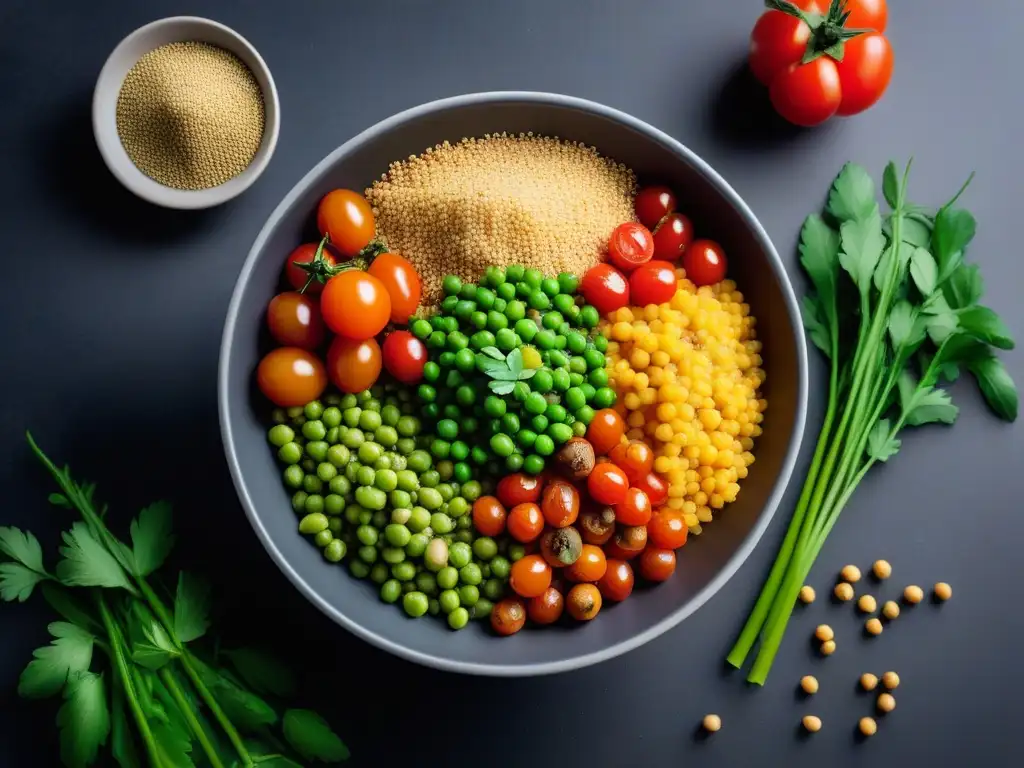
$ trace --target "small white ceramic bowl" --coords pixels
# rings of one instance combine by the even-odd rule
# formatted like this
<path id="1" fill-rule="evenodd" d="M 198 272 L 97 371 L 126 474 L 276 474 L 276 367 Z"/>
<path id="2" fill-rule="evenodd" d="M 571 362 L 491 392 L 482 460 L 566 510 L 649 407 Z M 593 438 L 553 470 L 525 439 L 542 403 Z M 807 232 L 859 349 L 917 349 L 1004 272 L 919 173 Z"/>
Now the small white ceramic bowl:
<path id="1" fill-rule="evenodd" d="M 100 153 L 109 169 L 122 184 L 136 195 L 154 204 L 174 209 L 200 209 L 214 207 L 241 194 L 261 175 L 273 154 L 279 134 L 279 100 L 274 80 L 263 58 L 246 39 L 233 30 L 217 22 L 199 17 L 179 16 L 157 20 L 137 29 L 122 40 L 109 56 L 101 71 L 93 94 L 92 117 L 94 134 Z M 237 55 L 252 72 L 260 86 L 264 100 L 265 126 L 261 144 L 249 166 L 241 173 L 221 185 L 203 190 L 179 190 L 164 185 L 147 176 L 132 163 L 119 138 L 116 126 L 116 105 L 124 78 L 141 56 L 165 44 L 188 41 L 204 42 L 219 46 Z"/>

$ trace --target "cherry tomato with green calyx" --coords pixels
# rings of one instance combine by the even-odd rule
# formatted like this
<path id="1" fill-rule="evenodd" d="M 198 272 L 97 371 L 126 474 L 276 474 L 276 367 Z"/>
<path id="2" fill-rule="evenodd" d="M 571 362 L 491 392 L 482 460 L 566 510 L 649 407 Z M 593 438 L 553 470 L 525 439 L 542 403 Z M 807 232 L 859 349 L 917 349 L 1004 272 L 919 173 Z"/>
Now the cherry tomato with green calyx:
<path id="1" fill-rule="evenodd" d="M 661 304 L 669 302 L 675 294 L 677 287 L 676 277 L 672 264 L 666 261 L 651 261 L 632 272 L 629 279 L 631 302 L 637 306 L 646 306 L 650 304 Z"/>
<path id="2" fill-rule="evenodd" d="M 597 264 L 585 273 L 580 286 L 580 290 L 588 304 L 593 305 L 601 315 L 605 315 L 614 310 L 627 306 L 630 302 L 629 286 L 624 274 L 609 264 Z"/>
<path id="3" fill-rule="evenodd" d="M 617 268 L 623 272 L 628 272 L 651 260 L 654 254 L 654 242 L 653 237 L 649 229 L 643 225 L 636 222 L 627 222 L 620 225 L 613 231 L 609 241 L 608 250 L 609 261 Z"/>
<path id="4" fill-rule="evenodd" d="M 325 269 L 329 270 L 337 265 L 338 258 L 331 248 L 324 243 L 322 249 L 318 243 L 307 243 L 299 246 L 289 254 L 285 268 L 286 278 L 291 286 L 297 290 L 309 295 L 318 295 L 323 289 L 325 280 L 321 281 L 311 276 L 311 272 L 298 265 L 313 265 L 316 260 L 322 261 Z M 316 254 L 320 247 L 320 256 Z"/>
<path id="5" fill-rule="evenodd" d="M 390 333 L 385 339 L 382 351 L 383 364 L 385 369 L 396 379 L 405 384 L 416 384 L 422 380 L 425 365 L 428 360 L 428 353 L 425 345 L 408 331 L 402 330 L 397 330 Z"/>

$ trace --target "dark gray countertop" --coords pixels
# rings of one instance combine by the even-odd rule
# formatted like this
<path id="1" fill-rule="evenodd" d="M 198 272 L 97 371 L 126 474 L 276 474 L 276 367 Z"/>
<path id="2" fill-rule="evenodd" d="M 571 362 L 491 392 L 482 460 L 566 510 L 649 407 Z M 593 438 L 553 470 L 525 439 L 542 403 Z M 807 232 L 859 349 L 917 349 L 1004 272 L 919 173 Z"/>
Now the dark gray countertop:
<path id="1" fill-rule="evenodd" d="M 309 701 L 326 706 L 362 765 L 459 766 L 794 765 L 954 766 L 1019 765 L 1024 759 L 1017 718 L 1024 716 L 1017 649 L 1024 625 L 1013 595 L 1021 574 L 1022 431 L 991 419 L 970 385 L 954 387 L 963 414 L 953 432 L 931 427 L 907 436 L 901 454 L 866 480 L 823 552 L 811 580 L 823 595 L 841 565 L 890 559 L 895 576 L 877 595 L 892 596 L 907 583 L 951 582 L 954 601 L 907 612 L 878 639 L 863 639 L 855 612 L 820 602 L 796 615 L 767 687 L 752 691 L 722 663 L 781 540 L 794 492 L 750 560 L 713 600 L 683 624 L 638 651 L 583 671 L 543 679 L 507 681 L 453 677 L 397 661 L 355 640 L 305 604 L 264 555 L 234 497 L 220 448 L 214 385 L 221 325 L 236 274 L 262 222 L 289 188 L 320 158 L 355 133 L 394 112 L 434 98 L 472 91 L 514 89 L 565 92 L 620 108 L 672 134 L 708 160 L 749 201 L 796 276 L 795 243 L 802 217 L 818 206 L 841 163 L 856 159 L 879 176 L 886 160 L 914 156 L 913 197 L 939 204 L 975 169 L 978 176 L 963 202 L 976 214 L 980 228 L 971 255 L 986 276 L 987 297 L 1019 340 L 1024 338 L 1018 229 L 1024 192 L 1018 38 L 1024 29 L 1024 6 L 1012 0 L 894 2 L 889 14 L 898 70 L 885 100 L 867 114 L 813 131 L 795 133 L 766 120 L 740 68 L 759 3 L 657 0 L 570 2 L 344 2 L 234 3 L 229 0 L 49 2 L 6 0 L 0 8 L 0 207 L 5 227 L 4 358 L 0 412 L 1 523 L 30 527 L 52 546 L 62 514 L 44 503 L 49 483 L 30 458 L 21 433 L 30 427 L 46 450 L 90 480 L 123 512 L 165 495 L 177 503 L 180 559 L 211 574 L 239 632 L 265 635 L 301 668 Z M 92 85 L 109 50 L 129 31 L 154 18 L 181 13 L 208 15 L 237 29 L 261 51 L 276 77 L 284 116 L 277 153 L 262 179 L 247 194 L 217 211 L 183 214 L 153 209 L 124 193 L 103 168 L 93 146 L 88 112 Z M 23 702 L 14 693 L 17 673 L 45 638 L 45 605 L 0 607 L 0 763 L 25 768 L 56 765 L 55 703 Z M 853 688 L 860 672 L 899 671 L 898 706 L 869 743 L 857 744 L 852 729 L 873 704 Z M 828 660 L 815 659 L 804 639 L 821 620 L 837 629 L 840 649 Z M 725 728 L 710 740 L 694 738 L 695 724 L 709 710 L 722 714 Z M 802 714 L 821 715 L 825 729 L 809 740 L 795 735 Z M 793 688 L 807 672 L 819 677 L 821 693 L 801 702 Z M 822 366 L 815 355 L 811 420 L 820 418 Z M 1024 355 L 1010 354 L 1005 361 L 1017 380 L 1024 383 Z"/>

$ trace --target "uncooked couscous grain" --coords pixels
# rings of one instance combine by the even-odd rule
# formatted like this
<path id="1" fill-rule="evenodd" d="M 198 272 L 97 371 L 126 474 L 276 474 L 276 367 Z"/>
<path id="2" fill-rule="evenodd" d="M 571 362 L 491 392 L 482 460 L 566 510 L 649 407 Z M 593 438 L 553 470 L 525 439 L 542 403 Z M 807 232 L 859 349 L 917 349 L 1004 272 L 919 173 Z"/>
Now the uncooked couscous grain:
<path id="1" fill-rule="evenodd" d="M 425 303 L 440 299 L 442 278 L 451 272 L 473 281 L 490 265 L 504 266 L 515 263 L 550 274 L 566 271 L 581 277 L 607 250 L 608 239 L 615 226 L 635 219 L 633 204 L 637 179 L 630 169 L 600 155 L 593 147 L 552 137 L 502 133 L 437 145 L 422 154 L 396 163 L 364 193 L 375 211 L 378 235 L 416 267 L 422 277 Z"/>
<path id="2" fill-rule="evenodd" d="M 119 91 L 116 109 L 116 127 L 121 143 L 133 164 L 149 177 L 166 186 L 184 190 L 206 189 L 221 185 L 242 172 L 252 162 L 262 141 L 265 121 L 263 95 L 254 75 L 238 57 L 223 48 L 203 42 L 177 42 L 161 46 L 143 55 L 128 72 Z"/>

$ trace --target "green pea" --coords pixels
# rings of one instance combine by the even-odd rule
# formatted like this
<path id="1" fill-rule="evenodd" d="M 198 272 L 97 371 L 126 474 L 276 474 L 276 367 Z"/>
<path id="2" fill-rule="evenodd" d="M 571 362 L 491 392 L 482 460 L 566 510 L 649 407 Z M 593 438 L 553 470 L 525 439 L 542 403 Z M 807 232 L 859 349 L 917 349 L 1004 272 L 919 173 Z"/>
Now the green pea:
<path id="1" fill-rule="evenodd" d="M 414 533 L 411 537 L 409 542 L 405 548 L 406 554 L 410 557 L 419 558 L 423 556 L 430 542 L 430 538 L 424 533 Z"/>
<path id="2" fill-rule="evenodd" d="M 487 323 L 487 316 L 486 312 L 477 310 L 472 313 L 469 320 L 471 326 L 477 330 L 481 330 L 485 328 Z"/>
<path id="3" fill-rule="evenodd" d="M 334 563 L 338 563 L 345 557 L 347 550 L 345 542 L 338 538 L 334 538 L 324 547 L 323 554 L 324 558 L 330 562 Z"/>
<path id="4" fill-rule="evenodd" d="M 556 336 L 553 331 L 546 329 L 539 331 L 536 335 L 534 341 L 539 350 L 551 350 L 555 347 Z"/>
<path id="5" fill-rule="evenodd" d="M 462 282 L 460 278 L 454 274 L 450 274 L 445 276 L 442 282 L 442 290 L 446 296 L 456 295 L 462 290 Z"/>
<path id="6" fill-rule="evenodd" d="M 408 468 L 415 473 L 427 471 L 432 465 L 432 459 L 429 453 L 421 449 L 412 452 L 407 458 Z M 405 489 L 408 490 L 416 490 L 414 489 Z"/>
<path id="7" fill-rule="evenodd" d="M 349 569 L 351 574 L 358 579 L 364 579 L 370 574 L 370 565 L 359 559 L 353 559 L 349 561 Z"/>
<path id="8" fill-rule="evenodd" d="M 344 427 L 332 427 L 326 432 L 325 441 L 330 445 L 334 445 L 339 443 L 342 430 L 348 430 Z"/>
<path id="9" fill-rule="evenodd" d="M 525 317 L 526 311 L 526 305 L 521 300 L 513 299 L 508 301 L 504 311 L 505 315 L 510 323 L 517 323 Z"/>
<path id="10" fill-rule="evenodd" d="M 487 314 L 487 327 L 492 333 L 507 328 L 508 322 L 508 318 L 502 313 L 492 309 Z"/>
<path id="11" fill-rule="evenodd" d="M 516 439 L 520 446 L 527 449 L 532 447 L 537 436 L 537 433 L 531 429 L 523 428 L 516 434 Z"/>
<path id="12" fill-rule="evenodd" d="M 545 464 L 544 460 L 540 455 L 532 454 L 525 458 L 523 468 L 524 472 L 531 475 L 537 475 L 543 472 Z"/>
<path id="13" fill-rule="evenodd" d="M 585 437 L 587 430 L 587 425 L 581 421 L 577 420 L 571 425 L 571 429 L 574 436 L 579 437 Z"/>
<path id="14" fill-rule="evenodd" d="M 459 630 L 467 626 L 471 615 L 465 607 L 457 606 L 447 614 L 447 623 L 452 630 Z"/>
<path id="15" fill-rule="evenodd" d="M 431 515 L 430 526 L 435 533 L 443 535 L 451 532 L 454 528 L 454 524 L 448 515 L 440 512 L 436 512 Z"/>
<path id="16" fill-rule="evenodd" d="M 552 368 L 558 369 L 567 367 L 569 362 L 568 356 L 556 349 L 555 349 L 550 352 L 550 364 Z M 558 339 L 564 339 L 564 337 L 558 336 L 556 338 L 556 346 Z"/>
<path id="17" fill-rule="evenodd" d="M 523 281 L 533 289 L 537 289 L 541 287 L 542 282 L 544 278 L 543 274 L 538 269 L 530 268 L 525 270 L 523 278 Z"/>
<path id="18" fill-rule="evenodd" d="M 283 475 L 284 482 L 286 486 L 295 489 L 302 488 L 305 476 L 301 467 L 297 465 L 291 465 L 284 470 Z"/>
<path id="19" fill-rule="evenodd" d="M 271 444 L 280 448 L 290 443 L 294 440 L 295 434 L 294 430 L 290 427 L 284 424 L 278 424 L 270 429 L 268 433 L 268 438 Z"/>
<path id="20" fill-rule="evenodd" d="M 329 522 L 327 516 L 321 513 L 314 512 L 303 517 L 299 524 L 299 529 L 300 533 L 308 535 L 315 535 L 328 528 Z M 303 502 L 308 502 L 308 495 Z"/>
<path id="21" fill-rule="evenodd" d="M 405 594 L 402 599 L 403 608 L 410 617 L 418 618 L 426 613 L 429 607 L 427 595 L 419 591 L 414 591 Z"/>
<path id="22" fill-rule="evenodd" d="M 360 525 L 356 531 L 356 537 L 361 544 L 365 546 L 372 546 L 377 543 L 379 536 L 379 532 L 374 528 L 368 525 Z"/>
<path id="23" fill-rule="evenodd" d="M 506 469 L 511 472 L 519 472 L 522 468 L 524 458 L 521 453 L 513 453 L 506 458 L 505 465 Z"/>
<path id="24" fill-rule="evenodd" d="M 380 552 L 382 559 L 388 564 L 393 565 L 404 561 L 406 557 L 406 553 L 403 549 L 395 547 L 384 547 Z"/>
<path id="25" fill-rule="evenodd" d="M 609 380 L 608 374 L 606 368 L 598 368 L 592 371 L 591 371 L 588 377 L 588 382 L 593 386 L 600 389 L 608 386 Z"/>
<path id="26" fill-rule="evenodd" d="M 469 545 L 461 542 L 456 542 L 450 546 L 448 556 L 448 561 L 451 566 L 456 569 L 460 569 L 472 561 L 472 551 Z"/>
<path id="27" fill-rule="evenodd" d="M 405 582 L 410 581 L 415 578 L 416 570 L 415 565 L 411 562 L 407 561 L 403 561 L 391 566 L 391 573 L 394 578 L 401 582 Z"/>
<path id="28" fill-rule="evenodd" d="M 391 604 L 395 603 L 401 596 L 401 583 L 396 579 L 388 579 L 381 585 L 380 596 L 382 601 Z"/>
<path id="29" fill-rule="evenodd" d="M 360 507 L 360 511 L 357 523 L 360 525 L 372 525 L 373 516 L 373 512 Z"/>
<path id="30" fill-rule="evenodd" d="M 546 329 L 556 331 L 563 321 L 562 315 L 556 311 L 550 311 L 545 313 L 542 319 L 542 326 Z"/>
<path id="31" fill-rule="evenodd" d="M 480 591 L 477 586 L 469 584 L 464 584 L 458 588 L 458 594 L 460 602 L 463 606 L 472 607 L 477 603 L 480 597 Z"/>
<path id="32" fill-rule="evenodd" d="M 450 479 L 453 473 L 453 462 L 447 459 L 437 462 L 436 469 L 442 481 Z"/>
<path id="33" fill-rule="evenodd" d="M 547 431 L 547 435 L 551 438 L 557 447 L 567 442 L 573 435 L 573 430 L 571 426 L 563 423 L 555 423 L 550 425 Z"/>
<path id="34" fill-rule="evenodd" d="M 517 287 L 507 282 L 496 287 L 495 290 L 497 295 L 496 304 L 498 299 L 503 300 L 508 302 L 514 299 L 517 293 Z"/>
<path id="35" fill-rule="evenodd" d="M 440 410 L 437 403 L 428 403 L 422 407 L 422 415 L 429 420 L 433 420 L 439 417 Z"/>
<path id="36" fill-rule="evenodd" d="M 552 438 L 545 434 L 543 435 L 539 435 L 534 444 L 534 449 L 536 453 L 542 456 L 547 456 L 553 454 L 555 445 Z"/>
<path id="37" fill-rule="evenodd" d="M 378 489 L 385 492 L 394 491 L 397 487 L 397 474 L 394 470 L 388 469 L 380 469 L 376 470 L 373 485 Z"/>
<path id="38" fill-rule="evenodd" d="M 441 592 L 438 598 L 440 611 L 446 614 L 448 614 L 460 607 L 460 600 L 458 592 L 449 588 Z"/>
<path id="39" fill-rule="evenodd" d="M 301 429 L 303 435 L 307 440 L 318 441 L 322 441 L 326 435 L 327 430 L 322 421 L 316 420 L 304 422 Z"/>
<path id="40" fill-rule="evenodd" d="M 502 581 L 497 578 L 490 578 L 483 583 L 481 591 L 484 597 L 491 601 L 498 601 L 503 598 L 505 589 Z"/>
<path id="41" fill-rule="evenodd" d="M 584 351 L 583 356 L 589 370 L 600 368 L 604 368 L 606 365 L 606 357 L 594 347 L 589 347 Z"/>
<path id="42" fill-rule="evenodd" d="M 453 589 L 458 583 L 458 570 L 450 565 L 439 570 L 436 576 L 437 583 L 440 588 L 446 590 Z"/>
<path id="43" fill-rule="evenodd" d="M 580 388 L 583 392 L 588 402 L 592 402 L 596 394 L 596 389 L 592 385 L 587 382 L 583 382 L 580 386 Z"/>
<path id="44" fill-rule="evenodd" d="M 538 414 L 531 419 L 530 423 L 534 431 L 538 433 L 544 432 L 549 424 L 549 420 L 545 414 Z"/>
<path id="45" fill-rule="evenodd" d="M 455 420 L 459 419 L 461 414 L 458 406 L 454 404 L 449 404 L 444 406 L 441 412 L 442 419 Z"/>
<path id="46" fill-rule="evenodd" d="M 456 391 L 456 400 L 459 405 L 466 408 L 470 407 L 476 402 L 476 390 L 472 387 L 468 385 L 461 385 Z"/>
<path id="47" fill-rule="evenodd" d="M 317 400 L 313 400 L 305 405 L 303 412 L 307 419 L 312 420 L 318 420 L 321 418 L 324 408 L 321 402 Z"/>
<path id="48" fill-rule="evenodd" d="M 446 334 L 440 330 L 436 330 L 431 333 L 426 342 L 428 347 L 430 348 L 439 350 L 444 348 L 446 343 Z"/>
<path id="49" fill-rule="evenodd" d="M 505 401 L 501 398 L 490 394 L 484 401 L 484 411 L 488 416 L 496 418 L 503 416 L 506 412 L 507 406 Z"/>
<path id="50" fill-rule="evenodd" d="M 497 553 L 497 545 L 493 538 L 484 536 L 478 538 L 473 542 L 472 549 L 477 558 L 487 561 L 493 558 Z"/>
<path id="51" fill-rule="evenodd" d="M 507 299 L 503 298 L 499 296 L 495 300 L 493 306 L 493 310 L 500 313 L 504 313 L 507 307 Z"/>
<path id="52" fill-rule="evenodd" d="M 567 316 L 575 305 L 573 297 L 564 293 L 560 293 L 552 298 L 552 304 L 557 313 L 563 316 Z"/>
<path id="53" fill-rule="evenodd" d="M 465 584 L 476 586 L 480 584 L 483 579 L 480 567 L 475 563 L 471 562 L 459 569 L 460 573 L 460 580 Z"/>
<path id="54" fill-rule="evenodd" d="M 328 462 L 322 462 L 317 467 L 316 473 L 319 479 L 323 482 L 328 482 L 337 475 L 337 468 L 332 464 Z"/>
<path id="55" fill-rule="evenodd" d="M 454 518 L 460 518 L 469 511 L 469 504 L 464 497 L 458 496 L 460 497 L 453 497 L 448 503 L 448 515 Z"/>
<path id="56" fill-rule="evenodd" d="M 457 422 L 451 419 L 443 419 L 437 423 L 436 430 L 439 437 L 445 440 L 452 440 L 458 435 L 459 429 Z"/>
<path id="57" fill-rule="evenodd" d="M 414 336 L 422 340 L 426 339 L 430 335 L 432 328 L 429 322 L 419 317 L 418 319 L 414 320 L 409 327 Z"/>
<path id="58" fill-rule="evenodd" d="M 356 525 L 360 524 L 360 517 L 364 510 L 357 504 L 354 501 L 350 503 L 347 503 L 343 513 L 346 521 L 351 525 Z"/>
<path id="59" fill-rule="evenodd" d="M 472 502 L 476 501 L 482 494 L 482 489 L 481 484 L 477 481 L 473 480 L 462 484 L 461 494 L 467 501 Z"/>
<path id="60" fill-rule="evenodd" d="M 439 378 L 441 370 L 439 364 L 433 361 L 429 361 L 424 364 L 423 373 L 423 379 L 430 383 L 435 383 Z"/>
<path id="61" fill-rule="evenodd" d="M 470 457 L 473 462 L 477 464 L 482 464 L 486 462 L 488 458 L 488 455 L 486 451 L 478 445 L 472 447 Z"/>
<path id="62" fill-rule="evenodd" d="M 401 412 L 398 406 L 393 404 L 386 404 L 381 411 L 381 419 L 384 424 L 392 427 L 396 427 L 401 417 Z"/>
<path id="63" fill-rule="evenodd" d="M 480 330 L 473 334 L 470 340 L 473 348 L 477 350 L 483 349 L 484 347 L 493 346 L 495 342 L 495 336 L 488 330 Z"/>
<path id="64" fill-rule="evenodd" d="M 453 314 L 457 319 L 468 321 L 470 317 L 475 310 L 477 305 L 474 301 L 464 300 L 458 300 L 453 309 Z"/>
<path id="65" fill-rule="evenodd" d="M 464 300 L 474 301 L 475 299 L 477 290 L 477 286 L 472 283 L 464 283 L 459 293 L 459 297 Z"/>
<path id="66" fill-rule="evenodd" d="M 499 433 L 492 436 L 490 440 L 490 445 L 495 454 L 502 457 L 507 457 L 514 451 L 514 444 L 512 438 L 505 434 Z"/>
<path id="67" fill-rule="evenodd" d="M 325 441 L 313 441 L 306 444 L 305 451 L 311 459 L 318 463 L 322 462 L 326 459 L 327 453 L 330 447 Z"/>
<path id="68" fill-rule="evenodd" d="M 355 481 L 357 485 L 365 486 L 369 486 L 373 485 L 376 476 L 376 472 L 371 466 L 359 465 L 355 477 Z"/>
<path id="69" fill-rule="evenodd" d="M 507 328 L 502 328 L 497 331 L 495 335 L 497 349 L 507 353 L 516 348 L 517 344 L 517 335 L 511 330 Z"/>
<path id="70" fill-rule="evenodd" d="M 279 460 L 286 464 L 297 464 L 302 458 L 303 449 L 297 442 L 289 442 L 279 448 L 278 453 Z"/>
<path id="71" fill-rule="evenodd" d="M 591 305 L 586 305 L 582 307 L 580 314 L 580 323 L 583 327 L 588 328 L 596 327 L 600 319 L 600 316 L 596 308 Z"/>
<path id="72" fill-rule="evenodd" d="M 566 410 L 562 405 L 555 403 L 551 403 L 546 407 L 545 415 L 550 423 L 557 422 L 563 422 L 565 419 L 567 414 Z"/>
<path id="73" fill-rule="evenodd" d="M 598 409 L 609 408 L 615 404 L 616 400 L 616 393 L 610 387 L 604 386 L 596 390 L 595 394 L 592 400 L 594 407 Z"/>
<path id="74" fill-rule="evenodd" d="M 300 465 L 304 473 L 315 473 L 316 468 L 317 464 L 312 458 L 305 458 L 301 461 Z"/>
<path id="75" fill-rule="evenodd" d="M 446 482 L 441 482 L 436 488 L 441 495 L 444 502 L 450 502 L 454 496 L 454 491 L 451 485 Z M 449 462 L 445 462 L 449 468 L 448 478 L 444 477 L 442 472 L 442 481 L 446 480 L 450 478 L 453 465 Z"/>
<path id="76" fill-rule="evenodd" d="M 574 412 L 586 405 L 586 398 L 583 391 L 578 387 L 570 387 L 565 393 L 563 397 L 563 401 L 568 409 Z"/>
<path id="77" fill-rule="evenodd" d="M 450 443 L 439 438 L 432 441 L 430 450 L 434 457 L 441 459 L 445 458 L 449 455 L 450 447 Z"/>
<path id="78" fill-rule="evenodd" d="M 519 320 L 515 324 L 514 332 L 526 343 L 529 343 L 533 341 L 539 330 L 537 325 L 533 320 L 524 318 Z"/>
<path id="79" fill-rule="evenodd" d="M 547 310 L 550 306 L 550 300 L 548 296 L 539 289 L 531 292 L 527 298 L 527 304 L 533 309 L 540 311 Z"/>
<path id="80" fill-rule="evenodd" d="M 379 585 L 383 585 L 389 578 L 389 568 L 385 563 L 377 562 L 371 568 L 369 577 L 372 582 Z"/>
<path id="81" fill-rule="evenodd" d="M 539 414 L 544 413 L 548 404 L 543 395 L 538 392 L 531 392 L 527 397 L 524 403 L 524 407 L 527 412 L 533 414 Z"/>
<path id="82" fill-rule="evenodd" d="M 356 405 L 344 410 L 342 416 L 345 426 L 352 428 L 357 426 L 362 413 L 362 409 Z"/>
<path id="83" fill-rule="evenodd" d="M 506 413 L 501 419 L 501 426 L 503 431 L 507 434 L 512 435 L 516 433 L 520 427 L 520 420 L 518 415 L 514 413 Z"/>
<path id="84" fill-rule="evenodd" d="M 418 500 L 421 505 L 428 510 L 436 510 L 443 502 L 439 492 L 432 488 L 421 488 L 419 491 Z"/>
<path id="85" fill-rule="evenodd" d="M 501 555 L 496 555 L 489 563 L 493 577 L 498 579 L 505 580 L 509 577 L 510 571 L 510 564 L 508 559 Z"/>
<path id="86" fill-rule="evenodd" d="M 422 473 L 419 479 L 421 488 L 435 488 L 441 479 L 440 477 L 440 473 L 435 470 L 429 470 Z"/>
<path id="87" fill-rule="evenodd" d="M 414 438 L 402 437 L 396 442 L 396 449 L 403 459 L 404 459 L 415 450 L 415 442 Z"/>
<path id="88" fill-rule="evenodd" d="M 360 416 L 359 427 L 365 431 L 371 432 L 382 426 L 382 419 L 379 412 L 371 410 L 363 410 Z"/>
<path id="89" fill-rule="evenodd" d="M 469 465 L 464 462 L 458 462 L 454 465 L 453 480 L 461 484 L 470 481 L 472 478 L 472 471 Z"/>
<path id="90" fill-rule="evenodd" d="M 309 494 L 318 494 L 322 491 L 323 483 L 316 475 L 311 475 L 307 474 L 303 478 L 302 488 Z"/>
<path id="91" fill-rule="evenodd" d="M 473 372 L 475 368 L 475 355 L 471 349 L 465 348 L 458 351 L 455 356 L 454 360 L 454 364 L 457 369 L 464 374 Z"/>
<path id="92" fill-rule="evenodd" d="M 425 383 L 418 386 L 417 390 L 417 394 L 420 400 L 427 403 L 432 403 L 436 398 L 436 389 L 430 385 Z"/>
<path id="93" fill-rule="evenodd" d="M 419 486 L 418 478 L 415 472 L 409 469 L 395 471 L 396 479 L 396 488 L 407 493 L 417 490 Z"/>
<path id="94" fill-rule="evenodd" d="M 370 486 L 362 486 L 357 488 L 354 495 L 357 503 L 366 508 L 372 510 L 383 510 L 387 503 L 387 496 L 385 492 L 377 488 Z"/>
<path id="95" fill-rule="evenodd" d="M 341 515 L 346 505 L 345 500 L 341 495 L 334 493 L 329 493 L 324 499 L 324 512 L 331 516 L 336 516 Z"/>
<path id="96" fill-rule="evenodd" d="M 574 386 L 578 387 L 582 386 L 585 381 L 584 377 L 581 372 L 571 371 L 569 375 L 570 386 Z M 576 361 L 580 361 L 581 367 L 585 367 L 585 362 L 582 361 L 582 358 L 575 357 L 570 360 L 570 371 Z"/>
<path id="97" fill-rule="evenodd" d="M 343 468 L 348 464 L 351 458 L 350 450 L 345 445 L 333 445 L 328 450 L 326 454 L 326 459 L 337 468 Z"/>
<path id="98" fill-rule="evenodd" d="M 535 392 L 542 393 L 548 393 L 553 387 L 553 374 L 549 370 L 542 368 L 537 371 L 530 381 L 530 385 Z"/>
<path id="99" fill-rule="evenodd" d="M 395 428 L 387 425 L 382 425 L 375 430 L 374 434 L 374 438 L 377 443 L 388 448 L 392 448 L 396 446 L 398 439 L 398 435 Z"/>
<path id="100" fill-rule="evenodd" d="M 520 282 L 524 277 L 524 268 L 522 265 L 514 264 L 506 267 L 505 270 L 505 274 L 508 281 L 515 282 Z"/>

